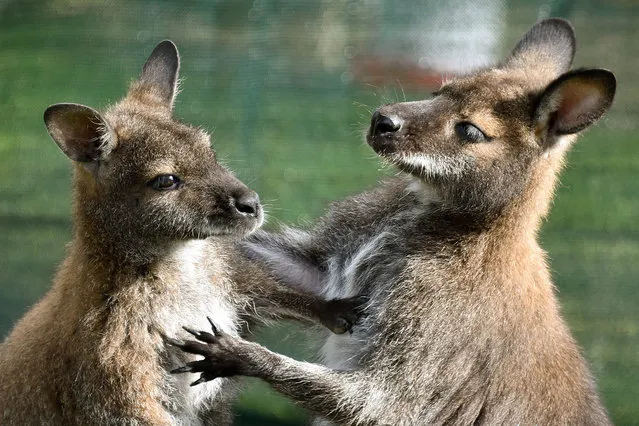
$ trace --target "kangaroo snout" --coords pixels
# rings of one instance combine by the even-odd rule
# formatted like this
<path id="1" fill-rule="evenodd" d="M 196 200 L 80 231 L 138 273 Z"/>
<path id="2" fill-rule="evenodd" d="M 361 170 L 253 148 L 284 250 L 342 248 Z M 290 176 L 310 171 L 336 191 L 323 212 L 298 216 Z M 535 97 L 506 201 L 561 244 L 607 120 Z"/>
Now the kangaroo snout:
<path id="1" fill-rule="evenodd" d="M 261 208 L 258 195 L 256 192 L 248 190 L 241 190 L 235 192 L 231 197 L 231 202 L 237 213 L 243 216 L 254 217 L 258 217 Z"/>
<path id="2" fill-rule="evenodd" d="M 395 118 L 395 120 L 392 118 L 382 114 L 376 110 L 372 117 L 371 122 L 371 134 L 375 136 L 381 135 L 389 133 L 393 133 L 401 128 L 401 123 L 399 119 Z"/>
<path id="3" fill-rule="evenodd" d="M 397 149 L 392 136 L 402 128 L 402 120 L 396 117 L 392 117 L 382 114 L 379 110 L 374 112 L 371 122 L 367 137 L 367 141 L 372 148 L 379 154 L 387 154 L 392 153 Z"/>

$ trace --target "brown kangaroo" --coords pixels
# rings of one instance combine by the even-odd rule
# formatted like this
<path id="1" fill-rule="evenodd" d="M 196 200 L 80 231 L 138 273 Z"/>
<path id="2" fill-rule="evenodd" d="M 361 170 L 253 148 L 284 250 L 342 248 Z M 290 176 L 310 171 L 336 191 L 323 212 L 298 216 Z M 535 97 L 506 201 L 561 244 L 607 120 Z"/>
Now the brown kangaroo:
<path id="1" fill-rule="evenodd" d="M 284 288 L 237 252 L 234 241 L 257 229 L 264 216 L 257 196 L 217 162 L 207 134 L 202 130 L 180 122 L 171 117 L 179 66 L 178 51 L 171 41 L 163 41 L 155 49 L 144 66 L 140 79 L 132 85 L 126 97 L 103 114 L 78 104 L 59 104 L 49 107 L 43 116 L 50 135 L 74 165 L 74 238 L 50 291 L 19 321 L 0 349 L 0 425 L 56 424 L 171 425 L 230 424 L 230 404 L 236 385 L 226 380 L 189 388 L 190 379 L 171 376 L 167 371 L 193 358 L 170 346 L 164 337 L 185 335 L 179 324 L 190 321 L 212 317 L 219 328 L 234 336 L 242 331 L 247 323 L 259 318 L 296 317 L 319 321 L 338 332 L 344 332 L 353 320 L 348 301 L 325 301 Z"/>
<path id="2" fill-rule="evenodd" d="M 263 378 L 276 389 L 328 421 L 349 425 L 460 425 L 479 424 L 598 425 L 610 423 L 584 359 L 560 314 L 544 253 L 536 241 L 541 219 L 546 215 L 563 158 L 579 132 L 600 118 L 610 108 L 617 85 L 613 73 L 602 69 L 569 70 L 576 50 L 573 28 L 565 20 L 549 19 L 532 26 L 503 64 L 446 82 L 432 99 L 386 105 L 374 113 L 366 141 L 380 157 L 404 172 L 378 188 L 336 203 L 325 218 L 310 231 L 286 230 L 279 234 L 258 233 L 244 246 L 248 255 L 263 262 L 284 284 L 310 287 L 328 297 L 364 295 L 369 298 L 364 317 L 350 335 L 329 336 L 323 349 L 325 367 L 296 361 L 226 333 L 222 327 L 214 327 L 213 333 L 196 332 L 197 339 L 181 346 L 206 358 L 177 370 L 201 373 L 204 380 L 238 374 Z"/>

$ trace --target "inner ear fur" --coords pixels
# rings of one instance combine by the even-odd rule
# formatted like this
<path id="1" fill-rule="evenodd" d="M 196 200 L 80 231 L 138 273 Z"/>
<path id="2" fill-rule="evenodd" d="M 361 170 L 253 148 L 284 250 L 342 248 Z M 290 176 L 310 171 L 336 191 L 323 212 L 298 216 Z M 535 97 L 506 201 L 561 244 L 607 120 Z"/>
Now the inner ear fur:
<path id="1" fill-rule="evenodd" d="M 536 74 L 544 76 L 550 81 L 570 69 L 575 54 L 576 46 L 575 32 L 571 24 L 567 20 L 556 18 L 551 18 L 540 21 L 536 24 L 522 37 L 505 62 L 505 68 L 511 68 L 531 70 Z"/>
<path id="2" fill-rule="evenodd" d="M 78 162 L 87 163 L 95 162 L 106 159 L 116 144 L 115 135 L 106 121 L 96 110 L 84 105 L 68 103 L 54 104 L 47 108 L 44 114 L 45 124 L 50 135 L 63 152 L 71 159 Z"/>
<path id="3" fill-rule="evenodd" d="M 577 133 L 592 124 L 606 113 L 612 104 L 616 89 L 616 80 L 613 73 L 604 69 L 579 69 L 564 74 L 552 82 L 544 91 L 540 97 L 535 114 L 535 119 L 538 124 L 547 128 L 548 136 L 557 136 Z"/>

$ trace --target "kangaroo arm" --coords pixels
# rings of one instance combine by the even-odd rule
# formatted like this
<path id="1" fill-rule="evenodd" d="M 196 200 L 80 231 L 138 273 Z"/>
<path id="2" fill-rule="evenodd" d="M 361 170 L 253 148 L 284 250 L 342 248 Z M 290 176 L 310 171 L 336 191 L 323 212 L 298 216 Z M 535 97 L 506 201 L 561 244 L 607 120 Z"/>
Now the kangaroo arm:
<path id="1" fill-rule="evenodd" d="M 239 292 L 246 300 L 246 319 L 251 320 L 256 318 L 273 319 L 290 319 L 303 320 L 321 324 L 335 333 L 340 334 L 350 330 L 361 314 L 361 307 L 366 300 L 357 297 L 346 299 L 325 300 L 317 295 L 284 285 L 271 274 L 263 265 L 237 253 L 233 257 L 233 282 L 235 282 Z"/>
<path id="2" fill-rule="evenodd" d="M 316 244 L 314 244 L 312 235 L 304 231 L 288 228 L 277 234 L 270 233 L 265 231 L 259 231 L 249 237 L 240 244 L 239 249 L 244 257 L 258 263 L 280 282 L 290 288 L 313 294 L 322 294 L 326 281 L 325 272 L 322 267 L 323 255 Z"/>
<path id="3" fill-rule="evenodd" d="M 321 324 L 336 334 L 342 334 L 350 330 L 357 321 L 362 312 L 362 309 L 365 299 L 358 297 L 343 299 L 324 300 L 312 295 L 292 291 L 275 287 L 264 297 L 253 297 L 252 307 L 257 317 L 284 318 L 310 321 Z"/>
<path id="4" fill-rule="evenodd" d="M 198 340 L 182 342 L 172 339 L 168 342 L 187 352 L 203 356 L 202 360 L 194 361 L 171 372 L 175 374 L 189 372 L 202 374 L 192 385 L 196 385 L 220 377 L 227 377 L 239 375 L 260 378 L 266 381 L 276 390 L 292 399 L 305 408 L 323 417 L 344 425 L 366 425 L 383 424 L 382 420 L 375 417 L 367 407 L 370 403 L 376 405 L 385 401 L 384 392 L 376 384 L 372 376 L 367 375 L 364 371 L 343 371 L 330 369 L 316 364 L 298 361 L 283 355 L 275 353 L 260 345 L 222 332 L 211 322 L 213 333 L 186 329 Z"/>
<path id="5" fill-rule="evenodd" d="M 363 425 L 376 424 L 375 420 L 366 416 L 364 409 L 366 402 L 365 396 L 369 394 L 374 386 L 369 379 L 359 372 L 334 370 L 320 365 L 298 361 L 286 356 L 275 353 L 253 342 L 253 347 L 245 352 L 251 367 L 246 375 L 263 379 L 272 386 L 275 390 L 291 399 L 308 410 L 340 424 L 352 424 Z"/>

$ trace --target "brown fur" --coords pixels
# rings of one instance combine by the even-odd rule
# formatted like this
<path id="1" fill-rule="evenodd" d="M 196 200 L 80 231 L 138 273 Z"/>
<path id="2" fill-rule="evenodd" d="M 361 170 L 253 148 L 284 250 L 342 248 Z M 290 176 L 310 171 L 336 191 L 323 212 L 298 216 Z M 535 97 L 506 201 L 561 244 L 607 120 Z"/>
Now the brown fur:
<path id="1" fill-rule="evenodd" d="M 202 371 L 206 378 L 243 374 L 261 378 L 323 418 L 346 425 L 509 424 L 597 425 L 610 423 L 596 393 L 594 382 L 573 338 L 560 315 L 544 253 L 536 241 L 540 220 L 546 215 L 563 158 L 576 134 L 599 118 L 611 106 L 616 84 L 613 74 L 601 69 L 569 71 L 575 48 L 574 32 L 567 22 L 555 19 L 539 22 L 524 37 L 502 65 L 447 82 L 431 100 L 385 105 L 374 114 L 366 142 L 382 157 L 405 173 L 379 187 L 335 204 L 325 218 L 310 231 L 286 230 L 279 234 L 257 233 L 245 246 L 246 253 L 264 263 L 283 283 L 309 286 L 326 295 L 343 297 L 359 294 L 369 298 L 365 316 L 349 336 L 330 336 L 324 348 L 325 366 L 302 363 L 271 352 L 261 346 L 227 335 L 221 329 L 198 350 L 210 362 L 197 364 L 189 371 Z"/>
<path id="2" fill-rule="evenodd" d="M 189 387 L 189 379 L 170 375 L 168 371 L 191 358 L 171 346 L 165 336 L 186 336 L 180 325 L 192 318 L 213 317 L 225 331 L 236 335 L 257 318 L 297 317 L 317 320 L 343 333 L 347 327 L 349 304 L 322 301 L 281 287 L 264 272 L 237 254 L 234 241 L 256 229 L 262 222 L 262 211 L 256 195 L 217 162 L 206 132 L 175 120 L 171 113 L 179 65 L 177 50 L 171 42 L 160 42 L 145 65 L 140 80 L 134 83 L 126 97 L 103 114 L 76 103 L 51 106 L 44 115 L 48 130 L 63 152 L 74 161 L 74 238 L 50 291 L 17 324 L 0 349 L 0 423 L 4 425 L 53 424 L 173 425 L 224 424 L 231 423 L 230 402 L 234 395 L 234 380 L 219 381 L 202 389 Z M 177 186 L 162 190 L 155 187 L 160 175 L 180 178 Z"/>

